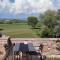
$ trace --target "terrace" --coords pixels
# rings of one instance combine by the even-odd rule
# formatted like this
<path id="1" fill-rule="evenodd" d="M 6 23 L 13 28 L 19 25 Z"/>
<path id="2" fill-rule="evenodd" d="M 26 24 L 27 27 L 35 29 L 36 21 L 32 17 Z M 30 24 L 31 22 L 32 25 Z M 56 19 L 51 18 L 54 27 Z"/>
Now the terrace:
<path id="1" fill-rule="evenodd" d="M 10 39 L 11 38 L 8 38 L 6 43 L 7 44 L 3 43 L 3 39 L 1 40 L 1 44 L 3 48 L 3 44 L 5 48 L 3 49 L 5 52 L 5 53 L 1 60 L 32 60 L 36 59 L 37 60 L 37 58 L 40 59 L 40 57 L 37 57 L 42 55 L 36 51 L 32 43 L 28 43 L 27 41 L 24 41 L 24 43 L 17 43 L 13 44 Z M 9 42 L 10 42 L 10 43 L 9 44 Z M 35 59 L 35 57 L 36 57 L 36 58 Z"/>
<path id="2" fill-rule="evenodd" d="M 57 38 L 53 39 L 55 38 L 50 39 L 52 38 L 44 38 L 46 39 L 42 38 L 34 38 L 36 39 L 32 38 L 11 38 L 12 43 L 15 43 L 15 47 L 14 45 L 13 49 L 8 48 L 10 49 L 6 52 L 8 52 L 7 55 L 4 47 L 3 47 L 5 43 L 6 45 L 8 38 L 8 37 L 4 38 L 0 38 L 0 51 L 4 53 L 0 55 L 1 60 L 5 59 L 4 58 L 5 56 L 6 58 L 6 60 L 20 60 L 22 57 L 22 60 L 28 60 L 26 59 L 31 60 L 37 60 L 38 59 L 39 60 L 40 58 L 40 53 L 37 52 L 39 52 L 38 48 L 40 43 L 43 43 L 44 46 L 42 54 L 45 55 L 50 58 L 51 57 L 55 57 L 60 58 L 59 52 L 56 50 L 56 40 L 59 40 Z M 60 38 L 59 37 L 59 39 L 60 39 Z M 1 48 L 2 48 L 2 49 L 1 50 Z M 52 53 L 52 51 L 53 51 L 53 52 Z M 1 56 L 2 56 L 2 57 L 1 58 Z M 7 56 L 8 57 L 6 57 L 6 56 Z M 32 57 L 32 58 L 31 59 L 31 57 Z"/>

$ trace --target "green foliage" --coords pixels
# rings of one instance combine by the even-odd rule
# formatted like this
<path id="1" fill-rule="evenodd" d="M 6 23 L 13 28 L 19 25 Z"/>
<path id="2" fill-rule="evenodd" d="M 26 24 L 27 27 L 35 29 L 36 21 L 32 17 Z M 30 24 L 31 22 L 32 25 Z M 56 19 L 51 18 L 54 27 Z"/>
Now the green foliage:
<path id="1" fill-rule="evenodd" d="M 25 20 L 15 19 L 3 19 L 1 20 L 0 18 L 0 24 L 9 24 L 20 23 L 26 23 L 26 21 Z"/>
<path id="2" fill-rule="evenodd" d="M 35 27 L 38 21 L 37 17 L 31 16 L 27 18 L 28 22 L 27 20 L 28 25 L 32 26 L 32 28 L 36 28 Z"/>
<path id="3" fill-rule="evenodd" d="M 45 12 L 42 17 L 44 18 L 41 18 L 40 22 L 36 25 L 39 27 L 39 30 L 37 30 L 39 34 L 40 37 L 53 37 L 51 38 L 56 37 L 60 37 L 60 10 L 56 11 L 58 12 L 49 10 Z"/>

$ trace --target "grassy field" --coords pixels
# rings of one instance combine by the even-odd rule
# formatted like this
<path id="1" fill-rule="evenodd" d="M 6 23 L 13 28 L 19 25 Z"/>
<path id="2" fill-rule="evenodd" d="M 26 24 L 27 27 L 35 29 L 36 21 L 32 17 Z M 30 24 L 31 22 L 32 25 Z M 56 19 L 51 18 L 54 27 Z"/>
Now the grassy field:
<path id="1" fill-rule="evenodd" d="M 20 23 L 18 24 L 0 24 L 0 29 L 4 29 L 1 31 L 0 32 L 1 32 L 12 37 L 16 37 L 25 38 L 32 38 L 33 37 L 34 38 L 39 37 L 35 34 L 37 33 L 33 30 L 29 28 L 32 28 L 26 24 L 28 23 Z"/>

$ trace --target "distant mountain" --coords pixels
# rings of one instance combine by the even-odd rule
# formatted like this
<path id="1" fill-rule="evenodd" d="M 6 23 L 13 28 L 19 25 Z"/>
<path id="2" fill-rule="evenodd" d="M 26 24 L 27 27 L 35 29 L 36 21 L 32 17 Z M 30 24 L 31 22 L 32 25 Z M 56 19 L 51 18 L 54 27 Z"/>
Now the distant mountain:
<path id="1" fill-rule="evenodd" d="M 16 1 L 14 0 L 10 0 L 11 3 L 14 3 Z"/>
<path id="2" fill-rule="evenodd" d="M 26 19 L 30 16 L 34 16 L 39 17 L 39 14 L 35 13 L 29 14 L 31 15 L 26 14 L 22 14 L 24 13 L 17 15 L 17 17 L 12 15 L 6 17 L 5 15 L 1 16 L 3 15 L 0 16 L 0 20 L 10 20 L 15 19 L 24 20 L 28 20 Z"/>

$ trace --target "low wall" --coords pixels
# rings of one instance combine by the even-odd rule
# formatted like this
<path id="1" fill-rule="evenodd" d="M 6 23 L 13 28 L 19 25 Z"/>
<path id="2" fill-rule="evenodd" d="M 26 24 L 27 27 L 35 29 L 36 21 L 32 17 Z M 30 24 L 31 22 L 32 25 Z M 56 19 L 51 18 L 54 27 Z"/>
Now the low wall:
<path id="1" fill-rule="evenodd" d="M 11 38 L 12 43 L 23 43 L 25 41 L 29 42 L 27 43 L 32 43 L 36 50 L 39 51 L 39 46 L 42 42 L 44 46 L 43 50 L 43 54 L 48 55 L 49 54 L 50 55 L 54 54 L 52 55 L 56 55 L 60 54 L 56 49 L 56 41 L 59 40 L 60 40 L 60 38 Z M 2 44 L 6 44 L 7 42 L 8 37 L 4 38 L 0 38 L 0 43 Z"/>

